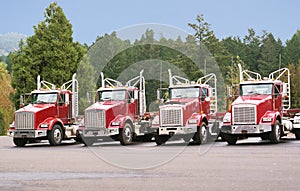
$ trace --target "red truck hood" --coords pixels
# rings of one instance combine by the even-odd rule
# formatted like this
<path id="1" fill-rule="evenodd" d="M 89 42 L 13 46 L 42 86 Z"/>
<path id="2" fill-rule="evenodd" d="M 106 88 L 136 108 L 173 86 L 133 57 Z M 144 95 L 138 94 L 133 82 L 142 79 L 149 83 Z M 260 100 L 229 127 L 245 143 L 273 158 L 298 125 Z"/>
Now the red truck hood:
<path id="1" fill-rule="evenodd" d="M 252 95 L 250 96 L 239 96 L 232 104 L 232 105 L 243 104 L 241 103 L 245 104 L 248 104 L 259 105 L 267 101 L 272 100 L 272 96 L 270 95 Z"/>
<path id="2" fill-rule="evenodd" d="M 112 108 L 116 108 L 116 107 L 124 105 L 124 102 L 126 101 L 105 101 L 101 102 L 97 102 L 92 105 L 85 110 L 96 109 L 106 110 L 106 111 Z"/>
<path id="3" fill-rule="evenodd" d="M 21 108 L 15 112 L 32 112 L 36 113 L 40 111 L 47 110 L 51 108 L 55 108 L 55 104 L 31 104 L 26 106 L 22 108 Z"/>
<path id="4" fill-rule="evenodd" d="M 174 98 L 169 100 L 164 104 L 168 105 L 166 104 L 176 104 L 187 105 L 191 104 L 195 102 L 196 102 L 197 104 L 198 100 L 197 98 Z"/>

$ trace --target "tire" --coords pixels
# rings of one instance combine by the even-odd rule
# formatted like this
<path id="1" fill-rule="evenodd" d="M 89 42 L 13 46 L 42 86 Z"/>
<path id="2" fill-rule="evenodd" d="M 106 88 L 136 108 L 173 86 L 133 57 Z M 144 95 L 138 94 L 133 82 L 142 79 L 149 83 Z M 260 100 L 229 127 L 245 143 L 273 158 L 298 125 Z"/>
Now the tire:
<path id="1" fill-rule="evenodd" d="M 76 137 L 74 139 L 76 143 L 83 143 L 82 138 L 78 130 L 76 132 Z"/>
<path id="2" fill-rule="evenodd" d="M 130 123 L 126 122 L 123 128 L 120 129 L 119 139 L 121 144 L 124 145 L 128 145 L 132 143 L 133 136 L 132 127 Z"/>
<path id="3" fill-rule="evenodd" d="M 20 147 L 24 147 L 26 144 L 28 140 L 27 139 L 19 138 L 13 138 L 13 141 L 16 146 Z"/>
<path id="4" fill-rule="evenodd" d="M 298 129 L 294 131 L 295 134 L 296 140 L 300 140 L 300 129 L 299 131 Z"/>
<path id="5" fill-rule="evenodd" d="M 224 139 L 226 140 L 229 145 L 235 145 L 237 141 L 238 137 L 234 135 L 224 134 L 223 135 Z"/>
<path id="6" fill-rule="evenodd" d="M 194 136 L 193 139 L 195 144 L 199 144 L 198 145 L 207 143 L 209 136 L 209 132 L 207 127 L 205 123 L 203 121 L 200 126 L 201 127 L 198 127 L 197 131 Z"/>
<path id="7" fill-rule="evenodd" d="M 156 135 L 155 138 L 155 142 L 157 145 L 161 145 L 166 143 L 170 137 L 171 136 L 165 135 Z"/>
<path id="8" fill-rule="evenodd" d="M 275 125 L 272 126 L 272 130 L 273 131 L 269 132 L 269 137 L 268 137 L 271 143 L 274 144 L 278 144 L 280 142 L 281 134 L 281 130 L 280 126 L 279 121 L 276 121 Z"/>
<path id="9" fill-rule="evenodd" d="M 64 135 L 63 134 L 63 132 L 61 126 L 57 124 L 55 124 L 52 129 L 48 134 L 48 138 L 50 145 L 54 146 L 62 144 L 61 143 Z"/>

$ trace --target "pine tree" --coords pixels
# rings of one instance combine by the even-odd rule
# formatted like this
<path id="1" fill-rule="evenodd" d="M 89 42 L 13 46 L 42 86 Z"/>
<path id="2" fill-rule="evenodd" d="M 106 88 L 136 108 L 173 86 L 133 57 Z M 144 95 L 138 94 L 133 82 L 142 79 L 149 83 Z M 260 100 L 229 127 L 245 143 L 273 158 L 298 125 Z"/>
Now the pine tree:
<path id="1" fill-rule="evenodd" d="M 45 20 L 41 22 L 36 26 L 34 26 L 34 35 L 27 38 L 26 42 L 20 41 L 20 49 L 11 56 L 13 64 L 12 71 L 13 76 L 12 83 L 13 87 L 17 90 L 16 95 L 17 99 L 21 93 L 27 93 L 33 90 L 36 86 L 35 81 L 37 75 L 41 75 L 43 80 L 46 80 L 59 86 L 66 81 L 70 80 L 72 76 L 76 71 L 79 63 L 85 52 L 85 48 L 77 42 L 73 42 L 72 33 L 73 33 L 71 24 L 67 19 L 61 7 L 54 2 L 49 5 L 44 14 Z"/>
<path id="2" fill-rule="evenodd" d="M 269 73 L 270 73 L 278 69 L 279 69 L 279 59 L 280 56 L 283 48 L 282 49 L 282 44 L 280 40 L 276 41 L 274 37 L 271 33 L 266 33 L 266 31 L 262 38 L 262 43 L 260 53 L 260 57 L 258 61 L 258 69 L 260 74 L 265 77 L 268 77 Z"/>
<path id="3" fill-rule="evenodd" d="M 11 123 L 13 119 L 14 106 L 10 100 L 10 97 L 11 95 L 14 91 L 10 83 L 11 81 L 10 75 L 6 69 L 6 65 L 4 63 L 0 62 L 0 93 L 1 91 L 0 98 L 0 135 L 5 135 L 9 127 L 9 123 Z"/>
<path id="4" fill-rule="evenodd" d="M 292 64 L 297 65 L 300 59 L 300 30 L 298 30 L 293 36 L 291 39 L 286 42 L 286 45 L 284 49 L 283 60 L 285 66 L 289 65 L 287 64 Z"/>

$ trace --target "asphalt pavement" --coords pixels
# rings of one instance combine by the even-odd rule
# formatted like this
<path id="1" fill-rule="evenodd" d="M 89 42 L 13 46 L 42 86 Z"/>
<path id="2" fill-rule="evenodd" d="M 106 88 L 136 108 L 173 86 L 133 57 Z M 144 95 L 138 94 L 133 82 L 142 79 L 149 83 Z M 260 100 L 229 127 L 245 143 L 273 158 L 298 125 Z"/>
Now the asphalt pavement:
<path id="1" fill-rule="evenodd" d="M 205 145 L 187 145 L 182 141 L 172 142 L 162 146 L 156 146 L 155 142 L 138 143 L 125 147 L 120 145 L 119 142 L 98 143 L 91 147 L 86 147 L 73 141 L 66 141 L 60 146 L 50 146 L 47 141 L 36 144 L 29 144 L 22 148 L 14 146 L 10 137 L 2 136 L 0 140 L 0 191 L 25 191 L 62 190 L 66 191 L 87 190 L 101 190 L 105 191 L 122 190 L 132 190 L 136 191 L 151 190 L 159 191 L 194 190 L 290 190 L 299 190 L 300 180 L 300 142 L 292 136 L 284 138 L 280 144 L 273 145 L 266 141 L 262 141 L 258 138 L 251 138 L 238 141 L 237 145 L 229 146 L 226 142 L 218 141 Z"/>

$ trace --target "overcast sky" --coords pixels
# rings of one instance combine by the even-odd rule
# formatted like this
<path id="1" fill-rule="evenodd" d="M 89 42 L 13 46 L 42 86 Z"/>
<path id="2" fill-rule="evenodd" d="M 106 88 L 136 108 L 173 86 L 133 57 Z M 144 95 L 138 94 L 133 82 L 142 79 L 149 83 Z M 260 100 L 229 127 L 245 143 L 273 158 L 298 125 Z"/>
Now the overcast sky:
<path id="1" fill-rule="evenodd" d="M 187 23 L 194 22 L 197 14 L 203 14 L 206 21 L 211 24 L 211 27 L 219 39 L 231 36 L 238 36 L 242 38 L 246 35 L 249 28 L 253 28 L 258 34 L 262 34 L 262 29 L 272 33 L 276 38 L 280 38 L 284 42 L 291 38 L 294 33 L 300 28 L 300 1 L 296 0 L 287 0 L 283 1 L 277 0 L 150 0 L 146 1 L 140 0 L 57 0 L 56 2 L 62 7 L 68 19 L 73 24 L 74 39 L 82 43 L 90 44 L 95 41 L 96 37 L 114 31 L 134 25 L 146 23 L 153 23 L 170 25 L 191 33 L 194 32 L 188 27 Z M 28 36 L 33 34 L 33 26 L 44 20 L 44 12 L 46 7 L 53 1 L 49 0 L 1 0 L 0 21 L 1 25 L 0 30 L 0 34 L 15 32 L 24 34 Z"/>

